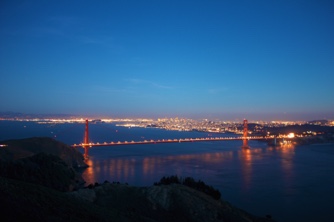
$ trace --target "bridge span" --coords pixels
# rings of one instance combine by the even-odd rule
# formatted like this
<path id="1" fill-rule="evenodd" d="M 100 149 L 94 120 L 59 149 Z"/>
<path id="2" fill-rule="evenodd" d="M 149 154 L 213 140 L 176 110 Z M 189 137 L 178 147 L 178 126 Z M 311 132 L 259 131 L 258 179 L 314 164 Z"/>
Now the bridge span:
<path id="1" fill-rule="evenodd" d="M 262 137 L 255 136 L 253 137 L 215 137 L 195 138 L 191 138 L 171 139 L 152 140 L 134 141 L 119 141 L 117 142 L 89 143 L 73 144 L 72 147 L 82 147 L 89 146 L 87 147 L 106 146 L 112 146 L 129 145 L 148 144 L 169 143 L 174 143 L 195 142 L 201 142 L 206 141 L 204 142 L 215 141 L 220 141 L 245 140 L 266 140 L 270 138 Z"/>
<path id="2" fill-rule="evenodd" d="M 113 146 L 130 145 L 149 144 L 172 143 L 198 142 L 221 141 L 226 141 L 241 140 L 243 141 L 242 148 L 249 148 L 248 143 L 249 140 L 269 140 L 267 139 L 274 140 L 276 143 L 276 138 L 274 137 L 252 136 L 248 136 L 248 124 L 247 120 L 243 120 L 244 128 L 243 136 L 237 137 L 214 137 L 196 138 L 192 138 L 170 139 L 147 140 L 139 141 L 129 141 L 107 142 L 102 142 L 104 143 L 95 142 L 97 143 L 89 142 L 88 119 L 86 119 L 84 142 L 79 144 L 75 144 L 71 145 L 71 147 L 76 148 L 80 147 L 84 148 L 84 158 L 88 158 L 88 151 L 90 147 L 107 146 Z"/>

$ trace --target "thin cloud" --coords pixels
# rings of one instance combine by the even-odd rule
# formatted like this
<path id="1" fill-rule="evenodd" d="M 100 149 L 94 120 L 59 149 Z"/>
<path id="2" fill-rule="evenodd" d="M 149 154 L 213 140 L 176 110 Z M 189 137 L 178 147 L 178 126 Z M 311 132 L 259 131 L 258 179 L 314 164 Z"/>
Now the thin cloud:
<path id="1" fill-rule="evenodd" d="M 45 20 L 45 23 L 43 27 L 39 28 L 40 31 L 45 31 L 45 33 L 53 35 L 65 37 L 68 36 L 79 27 L 81 23 L 80 19 L 72 16 L 50 16 L 49 18 Z"/>
<path id="2" fill-rule="evenodd" d="M 76 25 L 81 22 L 79 18 L 72 16 L 68 16 L 63 15 L 59 16 L 51 16 L 49 17 L 49 21 L 59 26 L 66 27 L 72 27 Z"/>
<path id="3" fill-rule="evenodd" d="M 58 37 L 68 39 L 73 38 L 73 33 L 77 30 L 81 23 L 79 19 L 74 17 L 64 16 L 51 16 L 46 18 L 40 26 L 36 26 L 30 27 L 30 31 L 35 35 L 40 36 L 45 36 L 45 35 L 54 37 Z"/>
<path id="4" fill-rule="evenodd" d="M 124 89 L 119 89 L 107 87 L 96 85 L 95 84 L 94 88 L 96 92 L 103 93 L 133 93 L 133 91 L 132 90 Z"/>
<path id="5" fill-rule="evenodd" d="M 87 45 L 94 45 L 106 47 L 119 50 L 122 48 L 121 46 L 117 45 L 114 44 L 113 41 L 112 37 L 108 36 L 98 36 L 79 35 L 72 37 L 75 38 L 81 43 Z"/>
<path id="6" fill-rule="evenodd" d="M 89 44 L 100 45 L 106 47 L 110 47 L 115 48 L 114 44 L 113 44 L 111 36 L 99 35 L 92 35 L 92 32 L 86 29 L 85 20 L 77 17 L 69 16 L 52 16 L 47 19 L 43 25 L 39 27 L 34 27 L 30 30 L 39 35 L 46 35 L 64 39 L 78 42 L 82 44 Z"/>
<path id="7" fill-rule="evenodd" d="M 124 80 L 132 83 L 135 84 L 145 84 L 155 88 L 166 89 L 171 89 L 174 87 L 163 85 L 162 85 L 158 83 L 151 81 L 140 79 L 130 78 L 132 79 L 126 79 Z"/>
<path id="8" fill-rule="evenodd" d="M 210 94 L 218 94 L 222 92 L 224 92 L 228 90 L 228 88 L 211 88 L 213 89 L 209 89 L 208 92 Z"/>
<path id="9" fill-rule="evenodd" d="M 54 92 L 57 94 L 62 94 L 67 96 L 89 94 L 99 95 L 104 94 L 133 94 L 137 93 L 133 90 L 129 88 L 119 88 L 107 87 L 99 85 L 93 85 L 92 88 L 92 90 L 88 92 L 86 91 L 78 91 L 69 89 L 65 90 L 59 90 Z"/>
<path id="10" fill-rule="evenodd" d="M 97 44 L 97 45 L 101 44 L 105 44 L 105 42 L 100 39 L 96 38 L 94 38 L 86 36 L 82 36 L 80 37 L 79 37 L 81 42 L 85 44 Z"/>

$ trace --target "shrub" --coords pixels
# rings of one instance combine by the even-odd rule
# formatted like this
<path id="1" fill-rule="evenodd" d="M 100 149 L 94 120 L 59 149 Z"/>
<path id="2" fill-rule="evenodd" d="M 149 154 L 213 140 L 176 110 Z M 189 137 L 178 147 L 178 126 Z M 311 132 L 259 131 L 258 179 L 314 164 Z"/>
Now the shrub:
<path id="1" fill-rule="evenodd" d="M 191 177 L 186 177 L 185 179 L 179 178 L 179 177 L 175 175 L 176 176 L 162 177 L 159 182 L 155 182 L 154 185 L 164 185 L 177 184 L 181 184 L 199 191 L 204 193 L 212 197 L 217 200 L 218 200 L 221 198 L 221 194 L 219 190 L 215 189 L 211 186 L 207 185 L 202 181 L 200 180 L 196 181 Z"/>

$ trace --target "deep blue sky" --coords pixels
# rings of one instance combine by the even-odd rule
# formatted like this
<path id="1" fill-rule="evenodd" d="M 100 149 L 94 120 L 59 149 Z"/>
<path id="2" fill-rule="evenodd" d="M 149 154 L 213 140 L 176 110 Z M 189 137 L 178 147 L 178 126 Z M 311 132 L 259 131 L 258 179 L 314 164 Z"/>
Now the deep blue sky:
<path id="1" fill-rule="evenodd" d="M 0 5 L 0 111 L 10 111 L 30 113 L 59 113 L 89 115 L 101 115 L 113 117 L 190 117 L 217 118 L 228 120 L 240 118 L 274 120 L 306 120 L 323 118 L 334 119 L 334 4 L 332 0 L 296 1 L 189 1 L 176 0 L 112 1 L 28 1 L 1 0 Z"/>

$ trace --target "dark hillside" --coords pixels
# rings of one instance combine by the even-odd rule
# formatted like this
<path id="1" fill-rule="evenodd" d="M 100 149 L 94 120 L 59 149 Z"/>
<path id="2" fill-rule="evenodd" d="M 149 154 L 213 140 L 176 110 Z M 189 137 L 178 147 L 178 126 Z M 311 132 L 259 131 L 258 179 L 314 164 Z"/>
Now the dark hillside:
<path id="1" fill-rule="evenodd" d="M 72 148 L 65 144 L 48 137 L 36 137 L 32 138 L 14 140 L 0 141 L 0 144 L 4 144 L 9 145 L 5 148 L 11 155 L 14 160 L 34 155 L 35 154 L 43 152 L 43 153 L 56 155 L 66 162 L 67 165 L 77 168 L 80 167 L 85 167 L 87 166 L 84 162 L 83 156 L 79 151 L 74 148 Z M 9 158 L 9 155 L 6 156 Z"/>
<path id="2" fill-rule="evenodd" d="M 85 183 L 82 178 L 73 168 L 68 166 L 63 160 L 58 157 L 54 155 L 42 153 L 37 154 L 29 157 L 11 161 L 0 161 L 0 176 L 8 178 L 16 179 L 22 181 L 33 183 L 45 186 L 56 190 L 63 191 L 70 191 L 74 189 L 77 189 Z"/>
<path id="3" fill-rule="evenodd" d="M 42 186 L 11 179 L 0 177 L 0 194 L 1 198 L 0 205 L 1 221 L 76 221 L 80 222 L 89 221 L 129 221 L 117 214 L 117 212 L 112 209 L 108 209 L 108 210 L 90 203 L 70 197 L 65 193 L 53 190 Z"/>

